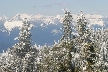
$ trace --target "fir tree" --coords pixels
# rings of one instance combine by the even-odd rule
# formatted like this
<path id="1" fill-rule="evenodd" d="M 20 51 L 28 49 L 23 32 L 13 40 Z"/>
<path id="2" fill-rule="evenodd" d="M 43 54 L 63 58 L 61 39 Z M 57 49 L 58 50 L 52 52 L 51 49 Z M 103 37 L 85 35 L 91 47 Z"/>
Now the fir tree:
<path id="1" fill-rule="evenodd" d="M 81 65 L 79 68 L 80 68 L 80 71 L 89 70 L 90 70 L 92 66 L 93 69 L 93 67 L 96 62 L 96 54 L 97 48 L 96 47 L 96 43 L 92 41 L 92 37 L 91 32 L 92 32 L 90 28 L 87 28 L 87 24 L 88 24 L 82 12 L 82 10 L 78 16 L 77 25 L 76 29 L 79 35 L 76 39 L 77 39 L 77 43 L 76 41 L 77 45 L 79 45 L 78 51 L 79 49 L 80 58 L 81 60 L 80 61 L 82 62 L 78 62 L 82 64 Z M 87 69 L 82 69 L 85 68 Z"/>
<path id="2" fill-rule="evenodd" d="M 55 60 L 56 64 L 55 64 L 57 72 L 74 72 L 74 65 L 72 63 L 73 58 L 71 53 L 73 52 L 72 49 L 74 49 L 74 44 L 73 46 L 74 43 L 72 39 L 73 38 L 72 31 L 72 18 L 73 20 L 71 12 L 67 10 L 65 10 L 65 13 L 63 21 L 63 26 L 62 30 L 63 28 L 63 33 L 64 33 L 59 44 L 58 42 L 58 45 L 54 46 L 51 51 L 52 51 L 54 60 Z"/>
<path id="3" fill-rule="evenodd" d="M 71 28 L 72 24 L 72 18 L 73 20 L 71 12 L 67 10 L 63 10 L 65 11 L 65 13 L 63 21 L 63 28 L 62 29 L 64 34 L 63 35 L 61 39 L 62 42 L 62 40 L 66 42 L 67 42 L 71 40 L 72 38 L 72 26 Z"/>
<path id="4" fill-rule="evenodd" d="M 107 29 L 99 29 L 96 31 L 98 31 L 98 35 L 97 35 L 98 37 L 97 41 L 99 45 L 98 49 L 99 48 L 100 49 L 99 52 L 99 60 L 97 62 L 98 66 L 97 64 L 98 71 L 107 71 L 108 70 L 108 66 L 107 53 L 107 49 L 108 51 L 107 46 L 108 48 L 107 43 L 107 38 L 108 40 L 107 36 L 108 32 L 107 34 Z"/>
<path id="5" fill-rule="evenodd" d="M 4 70 L 5 71 L 11 72 L 9 71 L 14 72 L 36 72 L 37 70 L 37 58 L 36 60 L 38 53 L 37 55 L 38 51 L 38 50 L 32 46 L 31 45 L 31 37 L 30 39 L 31 35 L 30 31 L 32 27 L 32 25 L 30 23 L 30 21 L 29 23 L 25 17 L 25 21 L 23 23 L 21 30 L 19 34 L 18 40 L 20 41 L 12 47 L 14 48 L 11 48 L 7 54 L 8 55 L 10 56 L 4 59 L 7 59 L 3 61 L 6 61 L 4 67 L 2 67 Z"/>
<path id="6" fill-rule="evenodd" d="M 32 36 L 30 32 L 30 31 L 32 27 L 32 26 L 29 21 L 28 22 L 26 17 L 22 25 L 22 27 L 20 31 L 18 39 L 20 41 L 16 44 L 15 44 L 13 49 L 14 51 L 14 53 L 17 53 L 15 54 L 21 58 L 25 57 L 26 53 L 28 53 L 30 51 L 31 45 L 31 36 Z"/>

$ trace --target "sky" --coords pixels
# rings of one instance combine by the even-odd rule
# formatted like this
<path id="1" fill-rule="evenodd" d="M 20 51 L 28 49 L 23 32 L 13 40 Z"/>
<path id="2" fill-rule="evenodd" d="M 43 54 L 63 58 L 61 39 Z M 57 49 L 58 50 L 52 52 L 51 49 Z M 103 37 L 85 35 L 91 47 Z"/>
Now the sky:
<path id="1" fill-rule="evenodd" d="M 84 14 L 99 14 L 104 16 L 108 16 L 108 0 L 0 0 L 0 16 L 7 15 L 5 16 L 9 17 L 13 16 L 19 13 L 34 14 L 34 15 L 38 14 L 47 15 L 52 15 L 63 14 L 64 12 L 63 13 L 62 9 L 66 9 L 70 10 L 73 14 L 78 14 L 80 10 L 82 10 Z"/>

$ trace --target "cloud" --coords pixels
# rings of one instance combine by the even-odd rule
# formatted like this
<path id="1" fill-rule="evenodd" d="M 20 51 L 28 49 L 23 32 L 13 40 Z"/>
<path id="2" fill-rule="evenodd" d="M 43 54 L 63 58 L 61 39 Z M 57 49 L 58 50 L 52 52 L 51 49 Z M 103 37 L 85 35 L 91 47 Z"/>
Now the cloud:
<path id="1" fill-rule="evenodd" d="M 66 6 L 70 3 L 64 2 L 60 3 L 53 3 L 56 5 L 62 6 Z"/>
<path id="2" fill-rule="evenodd" d="M 44 5 L 43 7 L 52 7 L 54 5 L 50 4 L 46 4 L 48 5 Z"/>

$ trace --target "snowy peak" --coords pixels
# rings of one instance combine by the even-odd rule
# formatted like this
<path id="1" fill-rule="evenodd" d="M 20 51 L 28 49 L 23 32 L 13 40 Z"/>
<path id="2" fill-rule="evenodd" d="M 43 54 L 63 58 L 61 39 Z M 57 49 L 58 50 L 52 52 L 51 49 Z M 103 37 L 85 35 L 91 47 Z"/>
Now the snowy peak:
<path id="1" fill-rule="evenodd" d="M 32 18 L 32 15 L 28 14 L 21 14 L 19 13 L 9 19 L 9 21 L 13 21 L 18 20 L 16 21 L 20 20 L 24 20 L 24 18 L 27 18 L 28 20 Z"/>
<path id="2" fill-rule="evenodd" d="M 96 19 L 100 19 L 104 17 L 102 15 L 92 14 L 86 14 L 85 16 L 88 20 L 89 18 Z"/>
<path id="3" fill-rule="evenodd" d="M 11 21 L 13 22 L 6 21 L 4 24 L 5 28 L 9 31 L 10 31 L 15 28 L 18 27 L 22 27 L 22 21 Z"/>
<path id="4" fill-rule="evenodd" d="M 105 18 L 101 15 L 93 14 L 87 14 L 85 15 L 86 19 L 88 19 L 90 24 L 92 25 L 96 24 L 100 26 L 103 26 L 104 24 L 104 20 L 101 19 Z"/>

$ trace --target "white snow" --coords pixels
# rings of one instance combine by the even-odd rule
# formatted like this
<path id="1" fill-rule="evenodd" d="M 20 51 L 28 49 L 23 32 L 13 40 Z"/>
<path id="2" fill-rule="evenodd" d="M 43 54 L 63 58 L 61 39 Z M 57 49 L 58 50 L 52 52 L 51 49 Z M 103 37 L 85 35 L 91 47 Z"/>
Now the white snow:
<path id="1" fill-rule="evenodd" d="M 21 27 L 22 25 L 22 21 L 25 17 L 26 18 L 30 21 L 33 21 L 36 25 L 36 23 L 40 23 L 40 26 L 44 28 L 45 27 L 46 29 L 47 25 L 52 24 L 58 24 L 62 23 L 63 17 L 63 15 L 59 15 L 59 14 L 55 16 L 45 16 L 40 14 L 36 15 L 28 14 L 22 14 L 18 13 L 18 14 L 10 18 L 5 17 L 7 16 L 0 17 L 0 20 L 2 20 L 2 19 L 6 21 L 4 24 L 5 28 L 9 31 L 10 31 L 16 27 Z M 86 14 L 84 15 L 86 19 L 87 19 L 89 23 L 89 28 L 91 25 L 95 25 L 96 24 L 100 26 L 104 26 L 103 25 L 105 22 L 108 23 L 106 19 L 108 18 L 104 19 L 102 18 L 106 18 L 101 15 L 93 14 Z M 77 19 L 77 14 L 72 14 L 73 16 L 73 21 L 76 21 Z"/>
<path id="2" fill-rule="evenodd" d="M 9 31 L 10 31 L 14 28 L 17 27 L 22 27 L 22 21 L 11 21 L 13 22 L 6 21 L 4 24 L 5 28 Z"/>
<path id="3" fill-rule="evenodd" d="M 86 14 L 85 17 L 88 18 L 96 19 L 103 18 L 103 16 L 102 15 L 92 14 Z"/>
<path id="4" fill-rule="evenodd" d="M 39 14 L 35 16 L 34 17 L 34 18 L 39 19 L 43 17 L 43 15 Z"/>

